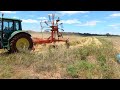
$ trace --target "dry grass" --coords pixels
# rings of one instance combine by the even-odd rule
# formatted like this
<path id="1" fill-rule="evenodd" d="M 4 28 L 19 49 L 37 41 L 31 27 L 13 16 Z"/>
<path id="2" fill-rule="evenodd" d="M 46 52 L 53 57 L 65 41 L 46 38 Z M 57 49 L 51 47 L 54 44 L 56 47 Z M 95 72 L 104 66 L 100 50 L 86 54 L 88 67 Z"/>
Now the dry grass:
<path id="1" fill-rule="evenodd" d="M 69 37 L 70 41 L 70 48 L 68 49 L 67 50 L 63 43 L 57 43 L 58 47 L 56 48 L 50 48 L 50 46 L 49 44 L 45 46 L 44 45 L 40 45 L 36 46 L 35 45 L 36 49 L 35 51 L 25 51 L 20 53 L 10 54 L 5 53 L 5 51 L 1 51 L 0 56 L 0 78 L 4 79 L 6 78 L 13 79 L 11 78 L 26 79 L 44 79 L 49 78 L 47 79 L 60 78 L 77 78 L 86 79 L 90 78 L 94 79 L 96 78 L 101 79 L 106 78 L 104 79 L 115 78 L 120 78 L 120 67 L 118 63 L 117 64 L 116 59 L 115 57 L 118 52 L 113 46 L 114 46 L 110 41 L 103 38 L 89 37 L 84 37 L 72 35 L 73 36 L 65 36 L 66 38 Z M 38 34 L 34 34 L 33 36 L 39 36 Z M 48 37 L 47 35 L 45 36 L 45 35 L 43 36 Z"/>

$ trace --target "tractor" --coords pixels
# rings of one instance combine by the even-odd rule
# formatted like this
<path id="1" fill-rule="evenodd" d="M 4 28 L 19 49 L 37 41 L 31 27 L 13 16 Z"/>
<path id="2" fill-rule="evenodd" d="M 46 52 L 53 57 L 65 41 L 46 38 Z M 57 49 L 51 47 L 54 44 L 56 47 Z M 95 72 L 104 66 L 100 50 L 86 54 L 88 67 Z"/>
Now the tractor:
<path id="1" fill-rule="evenodd" d="M 28 48 L 26 49 L 32 50 L 33 46 L 33 42 L 31 36 L 28 32 L 22 31 L 22 27 L 21 22 L 23 21 L 19 19 L 3 18 L 4 13 L 3 15 L 2 13 L 2 18 L 0 18 L 0 49 L 6 49 L 10 52 L 17 52 L 23 49 L 24 48 Z"/>
<path id="2" fill-rule="evenodd" d="M 22 20 L 18 19 L 5 18 L 3 17 L 4 15 L 3 13 L 2 16 L 0 19 L 0 49 L 6 49 L 10 52 L 18 52 L 22 50 L 35 50 L 34 45 L 39 44 L 53 43 L 55 44 L 57 42 L 65 42 L 68 48 L 69 46 L 69 40 L 67 39 L 63 39 L 62 33 L 59 32 L 60 27 L 59 29 L 58 26 L 59 25 L 63 24 L 62 23 L 58 24 L 59 20 L 60 22 L 59 18 L 59 16 L 57 20 L 54 20 L 55 15 L 53 13 L 52 16 L 52 20 L 50 16 L 49 17 L 49 21 L 47 22 L 48 21 L 43 22 L 49 27 L 51 32 L 51 37 L 50 35 L 47 39 L 39 38 L 34 37 L 34 38 L 26 31 L 22 31 L 22 26 L 21 24 Z M 58 38 L 56 40 L 56 36 L 57 34 Z M 41 23 L 40 21 L 41 28 L 43 28 L 41 24 Z M 48 24 L 48 22 L 51 23 L 51 25 Z M 63 30 L 62 28 L 61 30 Z"/>

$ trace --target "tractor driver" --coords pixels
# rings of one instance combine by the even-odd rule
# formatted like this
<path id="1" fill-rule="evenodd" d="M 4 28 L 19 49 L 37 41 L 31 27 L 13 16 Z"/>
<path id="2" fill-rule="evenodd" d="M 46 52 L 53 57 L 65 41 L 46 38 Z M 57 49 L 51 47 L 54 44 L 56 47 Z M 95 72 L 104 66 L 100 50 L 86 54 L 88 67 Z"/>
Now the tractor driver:
<path id="1" fill-rule="evenodd" d="M 4 30 L 4 32 L 8 32 L 8 27 L 5 27 Z"/>
<path id="2" fill-rule="evenodd" d="M 12 32 L 13 28 L 13 23 L 10 29 Z"/>
<path id="3" fill-rule="evenodd" d="M 16 26 L 13 27 L 13 23 L 10 29 L 12 31 L 13 30 L 17 30 L 16 25 L 15 23 L 14 25 Z"/>
<path id="4" fill-rule="evenodd" d="M 13 30 L 13 23 L 12 25 L 8 27 L 8 30 L 11 31 Z"/>

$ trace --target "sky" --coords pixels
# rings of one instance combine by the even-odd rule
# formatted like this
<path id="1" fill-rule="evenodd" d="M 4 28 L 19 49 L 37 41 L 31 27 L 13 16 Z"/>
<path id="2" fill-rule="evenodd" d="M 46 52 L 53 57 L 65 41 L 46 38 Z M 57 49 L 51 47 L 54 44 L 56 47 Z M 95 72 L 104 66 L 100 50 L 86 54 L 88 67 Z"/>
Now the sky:
<path id="1" fill-rule="evenodd" d="M 14 18 L 21 19 L 22 21 L 22 29 L 25 30 L 41 31 L 40 22 L 46 21 L 49 19 L 48 16 L 49 14 L 50 16 L 53 12 L 56 16 L 56 20 L 58 16 L 63 24 L 64 33 L 65 32 L 74 32 L 85 33 L 100 34 L 104 34 L 108 33 L 118 35 L 120 35 L 120 11 L 0 11 L 0 13 L 4 13 L 4 17 L 9 18 Z M 44 22 L 42 25 L 43 26 L 45 26 Z M 43 32 L 45 29 L 44 27 Z"/>

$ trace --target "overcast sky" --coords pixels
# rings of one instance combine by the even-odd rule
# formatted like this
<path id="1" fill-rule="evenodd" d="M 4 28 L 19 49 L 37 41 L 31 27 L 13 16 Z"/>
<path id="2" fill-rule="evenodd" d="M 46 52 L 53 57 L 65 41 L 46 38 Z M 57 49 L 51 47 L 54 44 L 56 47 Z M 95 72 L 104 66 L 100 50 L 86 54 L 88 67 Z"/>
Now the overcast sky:
<path id="1" fill-rule="evenodd" d="M 114 34 L 119 34 L 120 36 L 120 11 L 0 11 L 0 12 L 4 13 L 4 17 L 9 18 L 15 18 L 22 19 L 22 24 L 23 30 L 28 30 L 41 31 L 40 22 L 43 18 L 43 20 L 48 20 L 48 14 L 56 13 L 56 15 L 60 17 L 61 21 L 63 24 L 65 32 L 73 32 L 88 33 L 92 33 L 103 34 L 107 33 Z"/>

